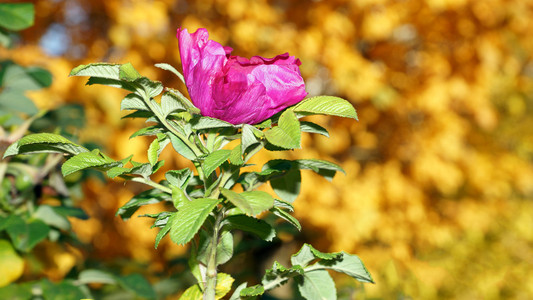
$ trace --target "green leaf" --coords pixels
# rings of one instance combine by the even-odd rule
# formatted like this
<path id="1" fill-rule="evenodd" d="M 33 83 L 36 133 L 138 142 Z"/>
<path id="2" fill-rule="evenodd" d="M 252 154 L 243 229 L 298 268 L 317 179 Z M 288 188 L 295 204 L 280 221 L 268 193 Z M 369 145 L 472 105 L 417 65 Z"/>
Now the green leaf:
<path id="1" fill-rule="evenodd" d="M 215 118 L 200 116 L 194 116 L 190 121 L 192 125 L 192 128 L 196 130 L 209 129 L 215 128 L 236 127 L 232 124 Z"/>
<path id="2" fill-rule="evenodd" d="M 167 222 L 163 228 L 161 228 L 156 237 L 155 242 L 155 249 L 157 249 L 158 245 L 163 237 L 165 237 L 168 233 L 169 232 L 173 222 L 174 222 L 175 217 L 175 213 L 171 213 L 169 217 L 168 215 L 168 218 Z"/>
<path id="3" fill-rule="evenodd" d="M 257 136 L 260 136 L 264 135 L 263 132 L 254 127 L 254 126 L 246 124 L 243 124 L 242 131 L 241 139 L 242 147 L 242 153 L 244 154 L 249 147 L 255 144 L 261 143 Z"/>
<path id="4" fill-rule="evenodd" d="M 273 214 L 285 220 L 294 226 L 299 230 L 297 231 L 301 231 L 301 225 L 298 220 L 294 217 L 288 212 L 284 210 L 277 207 L 274 207 L 269 210 L 273 213 Z"/>
<path id="5" fill-rule="evenodd" d="M 239 193 L 226 189 L 222 188 L 221 193 L 233 204 L 241 210 L 244 214 L 251 216 L 256 216 L 261 213 L 269 209 L 274 206 L 274 201 L 273 197 L 269 194 L 265 192 L 261 191 L 251 191 Z"/>
<path id="6" fill-rule="evenodd" d="M 130 81 L 134 81 L 142 77 L 138 72 L 133 66 L 132 64 L 128 62 L 128 63 L 120 65 L 119 70 L 119 79 L 121 80 Z"/>
<path id="7" fill-rule="evenodd" d="M 8 224 L 4 226 L 13 243 L 16 248 L 21 251 L 28 252 L 36 245 L 47 237 L 50 230 L 49 226 L 40 220 L 36 220 L 24 221 L 20 216 L 14 215 L 9 218 Z"/>
<path id="8" fill-rule="evenodd" d="M 239 166 L 243 164 L 244 162 L 242 156 L 241 144 L 238 144 L 236 147 L 231 150 L 231 153 L 229 159 L 231 164 L 234 165 Z"/>
<path id="9" fill-rule="evenodd" d="M 181 296 L 179 299 L 180 300 L 203 300 L 203 293 L 198 284 L 195 284 L 187 289 Z"/>
<path id="10" fill-rule="evenodd" d="M 286 172 L 284 176 L 276 178 L 270 179 L 271 186 L 276 194 L 289 203 L 293 203 L 299 195 L 301 187 L 301 174 L 300 170 L 293 168 Z"/>
<path id="11" fill-rule="evenodd" d="M 329 115 L 358 119 L 357 114 L 355 110 L 352 105 L 348 101 L 338 97 L 330 96 L 318 96 L 316 97 L 308 98 L 297 104 L 293 109 L 295 113 L 298 113 L 304 116 L 309 115 L 317 115 L 315 114 Z"/>
<path id="12" fill-rule="evenodd" d="M 216 261 L 217 266 L 225 263 L 231 259 L 233 255 L 234 242 L 232 232 L 226 231 L 222 233 L 217 244 Z M 212 236 L 204 230 L 201 230 L 199 236 L 200 236 L 198 249 L 197 256 L 197 260 L 203 264 L 207 266 L 208 257 L 209 253 L 208 252 L 209 247 L 212 243 Z"/>
<path id="13" fill-rule="evenodd" d="M 175 208 L 179 210 L 184 204 L 188 199 L 183 189 L 177 186 L 171 186 L 172 192 L 172 201 L 174 205 Z"/>
<path id="14" fill-rule="evenodd" d="M 307 272 L 301 277 L 297 277 L 295 278 L 298 285 L 298 289 L 300 293 L 305 299 L 312 300 L 333 300 L 337 299 L 335 284 L 333 280 L 329 274 L 327 270 L 315 270 L 317 271 Z"/>
<path id="15" fill-rule="evenodd" d="M 261 285 L 255 285 L 250 287 L 244 288 L 240 291 L 240 297 L 254 297 L 262 295 L 264 292 L 265 291 L 263 286 Z"/>
<path id="16" fill-rule="evenodd" d="M 297 265 L 290 268 L 287 268 L 280 264 L 279 262 L 275 261 L 272 268 L 266 270 L 261 282 L 263 286 L 269 290 L 279 286 L 287 282 L 291 278 L 302 275 L 304 274 L 304 270 L 301 266 Z"/>
<path id="17" fill-rule="evenodd" d="M 179 211 L 175 213 L 176 216 L 171 224 L 170 236 L 173 242 L 179 245 L 184 245 L 190 241 L 198 231 L 206 219 L 207 217 L 220 201 L 219 199 L 199 198 L 184 204 Z"/>
<path id="18" fill-rule="evenodd" d="M 182 188 L 182 189 L 186 187 L 187 184 L 192 177 L 193 175 L 192 171 L 188 168 L 183 168 L 185 169 L 177 170 L 171 170 L 166 172 L 165 175 L 166 180 L 172 185 L 178 187 Z"/>
<path id="19" fill-rule="evenodd" d="M 166 117 L 174 112 L 185 111 L 187 110 L 186 106 L 183 105 L 179 100 L 177 96 L 169 92 L 166 92 L 162 95 L 161 100 L 161 107 L 163 115 L 163 117 Z"/>
<path id="20" fill-rule="evenodd" d="M 231 150 L 223 149 L 219 150 L 217 150 L 209 154 L 204 160 L 202 164 L 202 168 L 204 172 L 205 176 L 208 176 L 227 160 L 230 156 L 231 154 Z"/>
<path id="21" fill-rule="evenodd" d="M 182 93 L 176 90 L 172 89 L 166 89 L 175 96 L 177 97 L 177 98 L 184 107 L 186 107 L 187 111 L 191 113 L 192 114 L 199 114 L 200 112 L 200 110 L 192 104 L 192 102 L 184 96 L 183 95 Z"/>
<path id="22" fill-rule="evenodd" d="M 69 76 L 86 76 L 100 78 L 113 79 L 119 81 L 120 79 L 120 70 L 121 64 L 97 63 L 90 63 L 92 64 L 78 66 L 72 70 Z"/>
<path id="23" fill-rule="evenodd" d="M 11 300 L 25 300 L 32 299 L 32 294 L 33 282 L 24 282 L 26 283 L 18 284 L 12 283 L 6 286 L 0 287 L 0 294 L 3 298 Z"/>
<path id="24" fill-rule="evenodd" d="M 121 163 L 106 157 L 104 157 L 99 153 L 94 152 L 88 152 L 80 153 L 74 156 L 69 159 L 63 164 L 61 168 L 63 176 L 67 176 L 75 172 L 88 168 L 96 168 L 100 170 L 107 170 L 117 166 L 121 164 Z"/>
<path id="25" fill-rule="evenodd" d="M 324 253 L 319 251 L 309 244 L 305 243 L 299 251 L 299 252 L 291 257 L 291 263 L 294 265 L 300 265 L 305 268 L 309 263 L 315 259 L 326 260 L 328 261 L 338 259 L 343 255 L 340 253 Z"/>
<path id="26" fill-rule="evenodd" d="M 361 260 L 358 256 L 350 254 L 343 252 L 340 253 L 342 254 L 339 259 L 325 260 L 320 261 L 316 264 L 329 269 L 346 274 L 361 282 L 374 283 L 373 279 Z"/>
<path id="27" fill-rule="evenodd" d="M 307 121 L 300 121 L 300 128 L 302 132 L 306 132 L 320 134 L 324 136 L 329 137 L 329 133 L 326 129 L 319 125 L 318 124 Z"/>
<path id="28" fill-rule="evenodd" d="M 189 160 L 194 161 L 197 159 L 196 155 L 192 149 L 188 146 L 179 138 L 175 135 L 171 133 L 169 135 L 172 145 L 176 152 L 177 152 L 181 155 Z"/>
<path id="29" fill-rule="evenodd" d="M 48 152 L 62 153 L 66 153 L 71 155 L 75 155 L 88 152 L 89 150 L 82 146 L 78 145 L 59 135 L 50 133 L 40 133 L 36 134 L 32 134 L 25 136 L 16 142 L 10 145 L 4 154 L 4 157 L 20 154 L 24 154 L 41 152 L 50 153 Z"/>
<path id="30" fill-rule="evenodd" d="M 137 79 L 136 79 L 133 83 L 141 87 L 141 89 L 137 89 L 138 92 L 144 91 L 150 98 L 156 97 L 158 95 L 163 91 L 163 86 L 161 82 L 157 81 L 153 81 L 149 79 L 146 77 L 141 77 Z"/>
<path id="31" fill-rule="evenodd" d="M 53 206 L 45 205 L 40 205 L 34 213 L 33 217 L 41 220 L 47 225 L 56 227 L 63 230 L 69 230 L 71 227 L 71 225 L 67 218 L 56 211 Z"/>
<path id="32" fill-rule="evenodd" d="M 305 267 L 311 262 L 317 258 L 313 253 L 311 250 L 312 246 L 306 243 L 305 243 L 299 251 L 295 254 L 291 256 L 291 264 L 294 265 L 299 265 L 303 267 Z"/>
<path id="33" fill-rule="evenodd" d="M 147 106 L 142 97 L 135 93 L 129 93 L 121 102 L 120 110 L 133 110 L 150 111 L 149 107 Z"/>
<path id="34" fill-rule="evenodd" d="M 273 227 L 265 221 L 251 217 L 243 215 L 237 215 L 228 217 L 224 221 L 224 225 L 228 227 L 227 230 L 232 230 L 236 229 L 248 232 L 253 234 L 264 240 L 268 241 L 272 241 L 275 236 L 275 231 Z"/>
<path id="35" fill-rule="evenodd" d="M 314 171 L 318 174 L 322 176 L 329 181 L 331 181 L 337 171 L 346 174 L 342 167 L 334 163 L 328 161 L 316 159 L 301 159 L 294 161 L 299 169 L 309 169 Z"/>
<path id="36" fill-rule="evenodd" d="M 31 26 L 34 24 L 34 18 L 35 12 L 33 3 L 2 3 L 0 6 L 0 26 L 10 30 L 17 31 L 22 30 Z"/>
<path id="37" fill-rule="evenodd" d="M 128 290 L 133 292 L 140 297 L 152 299 L 156 299 L 156 294 L 154 290 L 150 284 L 142 275 L 138 274 L 129 274 L 129 275 L 117 277 L 118 283 L 124 288 Z"/>
<path id="38" fill-rule="evenodd" d="M 152 136 L 158 134 L 156 133 L 160 133 L 164 132 L 164 129 L 160 126 L 162 125 L 154 125 L 152 126 L 144 127 L 140 129 L 134 133 L 128 138 L 131 139 L 138 136 Z"/>
<path id="39" fill-rule="evenodd" d="M 292 110 L 288 110 L 281 114 L 279 119 L 278 126 L 272 128 L 264 133 L 266 138 L 268 142 L 276 146 L 286 149 L 290 149 L 301 148 L 300 141 L 301 143 L 301 137 L 300 124 L 296 116 Z"/>
<path id="40" fill-rule="evenodd" d="M 78 276 L 78 281 L 82 284 L 96 283 L 107 284 L 116 284 L 117 282 L 114 275 L 104 271 L 93 269 L 86 269 L 82 271 L 81 271 L 79 275 Z"/>
<path id="41" fill-rule="evenodd" d="M 157 63 L 159 64 L 155 64 L 155 66 L 161 69 L 172 72 L 173 73 L 184 83 L 185 83 L 183 75 L 176 69 L 172 66 L 168 64 L 164 63 Z"/>
<path id="42" fill-rule="evenodd" d="M 117 216 L 120 215 L 123 220 L 129 219 L 140 207 L 145 205 L 159 203 L 159 202 L 171 200 L 171 196 L 167 194 L 156 189 L 149 189 L 151 190 L 144 191 L 136 195 L 125 204 L 119 208 L 116 214 Z"/>
<path id="43" fill-rule="evenodd" d="M 155 165 L 158 159 L 159 152 L 160 148 L 160 145 L 158 139 L 154 139 L 149 146 L 147 153 L 148 158 L 149 162 L 152 166 Z"/>

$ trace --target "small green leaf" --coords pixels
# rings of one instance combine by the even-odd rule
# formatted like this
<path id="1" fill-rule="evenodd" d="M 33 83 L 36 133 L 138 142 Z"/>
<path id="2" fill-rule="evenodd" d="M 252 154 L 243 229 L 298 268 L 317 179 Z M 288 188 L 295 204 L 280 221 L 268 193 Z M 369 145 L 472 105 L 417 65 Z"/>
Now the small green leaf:
<path id="1" fill-rule="evenodd" d="M 324 136 L 329 137 L 329 133 L 326 129 L 319 125 L 318 124 L 307 121 L 300 121 L 300 128 L 302 132 L 306 132 L 320 134 Z"/>
<path id="2" fill-rule="evenodd" d="M 188 201 L 188 199 L 186 195 L 184 190 L 177 186 L 171 186 L 172 192 L 172 201 L 174 205 L 175 208 L 179 210 L 181 206 L 183 206 L 186 201 Z"/>
<path id="3" fill-rule="evenodd" d="M 277 207 L 274 207 L 269 210 L 273 213 L 273 214 L 285 220 L 294 226 L 299 230 L 297 231 L 301 231 L 301 225 L 298 220 L 289 213 L 286 211 Z"/>
<path id="4" fill-rule="evenodd" d="M 129 93 L 121 102 L 120 110 L 133 110 L 150 111 L 149 107 L 147 106 L 142 97 L 135 93 Z"/>
<path id="5" fill-rule="evenodd" d="M 160 145 L 158 139 L 154 139 L 151 143 L 148 149 L 148 158 L 149 162 L 152 166 L 155 165 L 158 159 L 159 149 L 160 151 Z"/>
<path id="6" fill-rule="evenodd" d="M 197 159 L 196 155 L 192 149 L 188 146 L 179 138 L 175 135 L 171 133 L 169 135 L 172 145 L 176 152 L 177 152 L 181 155 L 189 160 L 194 161 Z"/>
<path id="7" fill-rule="evenodd" d="M 159 202 L 171 200 L 171 196 L 167 194 L 156 189 L 149 189 L 151 190 L 144 191 L 136 195 L 125 204 L 119 208 L 116 214 L 118 216 L 120 215 L 123 220 L 129 219 L 140 207 L 145 205 L 159 203 Z"/>
<path id="8" fill-rule="evenodd" d="M 242 153 L 244 154 L 249 147 L 255 144 L 261 143 L 257 136 L 261 136 L 264 135 L 263 132 L 254 127 L 254 126 L 246 124 L 243 124 L 242 131 L 241 141 L 242 145 Z"/>
<path id="9" fill-rule="evenodd" d="M 301 266 L 297 265 L 290 268 L 287 268 L 280 264 L 279 262 L 275 261 L 271 269 L 266 270 L 261 282 L 263 286 L 264 286 L 269 290 L 279 286 L 287 282 L 291 278 L 299 276 L 304 274 L 304 270 Z"/>
<path id="10" fill-rule="evenodd" d="M 178 187 L 183 188 L 181 189 L 185 188 L 187 184 L 192 177 L 193 173 L 192 172 L 189 168 L 183 168 L 185 169 L 177 170 L 171 170 L 166 172 L 165 175 L 166 180 L 172 185 Z"/>
<path id="11" fill-rule="evenodd" d="M 194 116 L 190 121 L 192 125 L 192 128 L 196 130 L 209 129 L 215 128 L 236 127 L 232 124 L 215 118 L 200 116 Z"/>
<path id="12" fill-rule="evenodd" d="M 263 294 L 265 290 L 263 286 L 261 285 L 255 285 L 250 287 L 244 288 L 240 291 L 240 297 L 254 297 L 259 296 Z"/>
<path id="13" fill-rule="evenodd" d="M 346 174 L 342 167 L 334 163 L 328 161 L 316 159 L 302 159 L 294 161 L 299 169 L 309 169 L 314 171 L 328 180 L 331 181 L 336 173 L 337 172 L 341 172 Z"/>
<path id="14" fill-rule="evenodd" d="M 77 67 L 72 70 L 69 76 L 87 76 L 92 77 L 112 79 L 119 80 L 120 78 L 119 74 L 120 70 L 120 64 L 98 63 L 94 63 L 86 65 L 81 65 Z"/>
<path id="15" fill-rule="evenodd" d="M 166 89 L 175 96 L 176 96 L 183 106 L 186 107 L 187 111 L 191 113 L 192 114 L 199 114 L 200 112 L 200 110 L 192 104 L 192 102 L 184 96 L 183 95 L 182 93 L 176 90 L 172 89 Z"/>
<path id="16" fill-rule="evenodd" d="M 239 166 L 243 164 L 244 162 L 242 157 L 241 144 L 238 144 L 236 147 L 231 150 L 231 154 L 229 158 L 231 164 L 234 165 Z"/>
<path id="17" fill-rule="evenodd" d="M 274 229 L 271 225 L 266 222 L 262 220 L 247 216 L 243 215 L 237 215 L 228 217 L 224 221 L 224 225 L 228 227 L 227 230 L 232 230 L 236 229 L 245 231 L 253 234 L 259 237 L 264 240 L 268 241 L 272 241 L 276 234 Z"/>
<path id="18" fill-rule="evenodd" d="M 176 95 L 169 92 L 165 92 L 162 96 L 161 99 L 161 107 L 163 115 L 163 117 L 166 117 L 174 112 L 185 111 L 187 110 L 185 106 L 180 102 Z"/>
<path id="19" fill-rule="evenodd" d="M 185 83 L 183 75 L 176 69 L 172 66 L 168 64 L 164 63 L 157 63 L 159 64 L 155 64 L 155 66 L 161 69 L 172 72 L 173 73 L 184 83 Z"/>
<path id="20" fill-rule="evenodd" d="M 342 252 L 340 258 L 331 260 L 322 260 L 316 264 L 332 270 L 346 274 L 361 282 L 374 283 L 373 279 L 361 260 L 358 256 L 350 254 Z"/>
<path id="21" fill-rule="evenodd" d="M 227 160 L 230 156 L 231 154 L 231 150 L 223 149 L 212 152 L 203 160 L 202 166 L 205 176 L 208 176 Z"/>
<path id="22" fill-rule="evenodd" d="M 175 213 L 171 213 L 171 214 L 168 218 L 167 222 L 163 228 L 161 228 L 156 237 L 155 242 L 155 249 L 157 249 L 158 245 L 163 237 L 165 237 L 168 233 L 169 232 L 173 222 L 174 222 L 175 217 Z"/>
<path id="23" fill-rule="evenodd" d="M 300 141 L 301 143 L 301 137 L 300 124 L 293 111 L 291 110 L 287 110 L 283 113 L 282 113 L 279 119 L 278 126 L 272 128 L 264 133 L 266 138 L 268 142 L 276 146 L 286 149 L 290 149 L 301 148 Z"/>
<path id="24" fill-rule="evenodd" d="M 133 81 L 142 77 L 138 72 L 133 66 L 130 62 L 127 63 L 119 66 L 119 79 L 122 80 L 129 81 Z"/>
<path id="25" fill-rule="evenodd" d="M 96 168 L 102 170 L 107 170 L 117 166 L 121 164 L 121 163 L 106 157 L 104 157 L 100 154 L 96 153 L 94 152 L 86 152 L 80 153 L 74 156 L 69 159 L 63 164 L 61 168 L 63 176 L 67 176 L 75 172 L 88 168 Z"/>
<path id="26" fill-rule="evenodd" d="M 59 153 L 66 153 L 71 155 L 75 155 L 89 151 L 89 150 L 68 140 L 60 135 L 48 133 L 38 133 L 36 134 L 32 134 L 25 136 L 16 142 L 10 145 L 4 154 L 4 157 L 20 154 L 34 153 L 43 152 L 48 153 L 52 152 Z"/>
<path id="27" fill-rule="evenodd" d="M 276 194 L 289 203 L 293 203 L 299 195 L 301 187 L 301 174 L 300 170 L 293 168 L 286 172 L 284 176 L 276 178 L 270 179 L 271 186 Z"/>
<path id="28" fill-rule="evenodd" d="M 327 270 L 317 270 L 310 272 L 306 272 L 303 276 L 295 278 L 298 285 L 298 289 L 300 293 L 305 299 L 312 300 L 333 300 L 337 299 L 335 284 L 333 280 L 329 274 Z"/>
<path id="29" fill-rule="evenodd" d="M 144 127 L 140 129 L 134 133 L 129 137 L 131 139 L 138 136 L 152 136 L 158 134 L 156 133 L 160 133 L 164 132 L 164 129 L 160 126 L 162 125 L 154 125 L 152 126 Z"/>
<path id="30" fill-rule="evenodd" d="M 309 244 L 305 243 L 299 251 L 299 252 L 291 257 L 291 263 L 294 265 L 300 265 L 303 267 L 307 266 L 309 263 L 315 259 L 326 260 L 334 260 L 339 258 L 343 255 L 340 253 L 324 253 L 319 251 Z"/>
<path id="31" fill-rule="evenodd" d="M 82 271 L 81 271 L 79 275 L 78 276 L 78 281 L 82 284 L 96 283 L 107 284 L 116 284 L 116 281 L 115 276 L 107 272 L 99 270 L 93 269 L 86 269 Z"/>
<path id="32" fill-rule="evenodd" d="M 35 12 L 33 3 L 2 3 L 0 6 L 0 26 L 10 30 L 17 31 L 25 29 L 33 25 L 34 23 L 34 18 Z"/>
<path id="33" fill-rule="evenodd" d="M 179 245 L 184 245 L 190 241 L 198 231 L 206 219 L 207 217 L 220 201 L 219 199 L 199 198 L 184 204 L 179 211 L 175 213 L 176 216 L 171 224 L 170 236 L 173 242 Z"/>
<path id="34" fill-rule="evenodd" d="M 306 99 L 294 106 L 294 112 L 303 115 L 303 116 L 320 114 L 325 115 L 329 115 L 358 119 L 357 114 L 355 110 L 352 105 L 348 101 L 338 97 L 330 96 L 319 96 Z"/>
<path id="35" fill-rule="evenodd" d="M 221 193 L 233 204 L 237 207 L 244 213 L 251 216 L 256 216 L 261 213 L 273 207 L 274 203 L 273 197 L 269 194 L 263 191 L 250 191 L 239 193 L 226 189 L 222 188 Z"/>

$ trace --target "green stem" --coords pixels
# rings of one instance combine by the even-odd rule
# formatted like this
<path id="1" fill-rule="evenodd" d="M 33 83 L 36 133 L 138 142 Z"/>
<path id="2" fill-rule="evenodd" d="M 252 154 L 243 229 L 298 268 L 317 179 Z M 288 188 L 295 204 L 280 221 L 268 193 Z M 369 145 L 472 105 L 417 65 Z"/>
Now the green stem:
<path id="1" fill-rule="evenodd" d="M 169 188 L 155 182 L 149 179 L 148 179 L 141 177 L 135 177 L 131 179 L 131 181 L 138 182 L 151 186 L 164 192 L 170 194 L 172 194 L 172 190 Z"/>
<path id="2" fill-rule="evenodd" d="M 221 226 L 222 221 L 224 217 L 225 209 L 222 207 L 221 211 L 216 214 L 216 219 L 213 228 L 213 235 L 211 240 L 211 244 L 209 245 L 207 250 L 209 254 L 206 267 L 206 287 L 204 292 L 203 300 L 214 300 L 216 295 L 217 273 L 217 263 L 216 259 L 217 253 L 217 247 L 219 242 Z"/>

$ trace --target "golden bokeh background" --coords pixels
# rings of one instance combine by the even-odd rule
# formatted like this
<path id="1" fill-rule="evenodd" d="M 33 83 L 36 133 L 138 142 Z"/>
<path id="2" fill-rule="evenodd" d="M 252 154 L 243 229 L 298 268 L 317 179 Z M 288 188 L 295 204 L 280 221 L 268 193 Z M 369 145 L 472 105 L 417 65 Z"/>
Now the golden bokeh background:
<path id="1" fill-rule="evenodd" d="M 348 172 L 336 176 L 331 184 L 315 174 L 303 174 L 303 191 L 296 203 L 296 215 L 305 227 L 301 237 L 323 251 L 344 251 L 359 254 L 376 281 L 376 285 L 365 285 L 365 297 L 391 299 L 409 296 L 415 299 L 533 299 L 533 89 L 533 0 L 321 0 L 309 1 L 287 0 L 207 0 L 201 1 L 153 0 L 50 0 L 36 2 L 36 25 L 22 32 L 24 44 L 13 50 L 0 52 L 24 65 L 35 64 L 49 69 L 55 75 L 52 88 L 30 94 L 40 108 L 52 109 L 68 103 L 81 103 L 86 107 L 87 127 L 79 133 L 81 140 L 97 142 L 114 158 L 119 159 L 134 153 L 136 160 L 144 160 L 149 139 L 127 139 L 143 123 L 121 120 L 120 101 L 126 92 L 107 87 L 85 86 L 85 79 L 67 77 L 71 69 L 79 64 L 101 61 L 122 63 L 131 62 L 143 75 L 183 89 L 174 76 L 152 66 L 162 61 L 180 67 L 176 29 L 181 26 L 193 31 L 200 27 L 207 28 L 212 39 L 234 48 L 234 53 L 241 56 L 259 55 L 268 57 L 287 52 L 302 59 L 301 69 L 310 95 L 336 95 L 349 100 L 358 111 L 360 122 L 332 117 L 313 117 L 314 121 L 329 129 L 332 137 L 304 135 L 304 149 L 284 154 L 264 152 L 255 159 L 258 164 L 274 157 L 329 159 L 338 163 Z M 151 221 L 135 217 L 125 223 L 115 216 L 114 211 L 144 187 L 91 180 L 84 186 L 85 197 L 80 203 L 92 218 L 74 223 L 77 234 L 93 248 L 92 255 L 104 261 L 125 258 L 149 263 L 149 272 L 165 270 L 165 262 L 185 252 L 165 239 L 157 251 L 152 248 L 157 229 L 148 229 Z M 49 276 L 58 279 L 77 263 L 79 256 L 68 249 L 50 249 Z M 168 168 L 184 168 L 188 163 L 168 149 L 162 154 Z M 159 206 L 143 208 L 142 213 L 159 211 Z"/>

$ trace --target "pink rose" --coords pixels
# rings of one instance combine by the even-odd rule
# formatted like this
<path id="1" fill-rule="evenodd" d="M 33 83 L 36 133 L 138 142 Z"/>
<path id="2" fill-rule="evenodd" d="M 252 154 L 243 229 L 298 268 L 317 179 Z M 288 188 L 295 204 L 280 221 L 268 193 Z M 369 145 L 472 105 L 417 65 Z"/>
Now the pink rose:
<path id="1" fill-rule="evenodd" d="M 209 39 L 207 29 L 201 28 L 190 35 L 186 29 L 178 29 L 177 34 L 185 82 L 193 104 L 200 109 L 202 115 L 220 119 L 235 124 L 256 124 L 270 117 L 280 111 L 299 102 L 307 95 L 303 79 L 299 70 L 300 60 L 286 53 L 272 58 L 264 58 L 256 55 L 250 59 L 231 55 L 232 49 Z"/>

